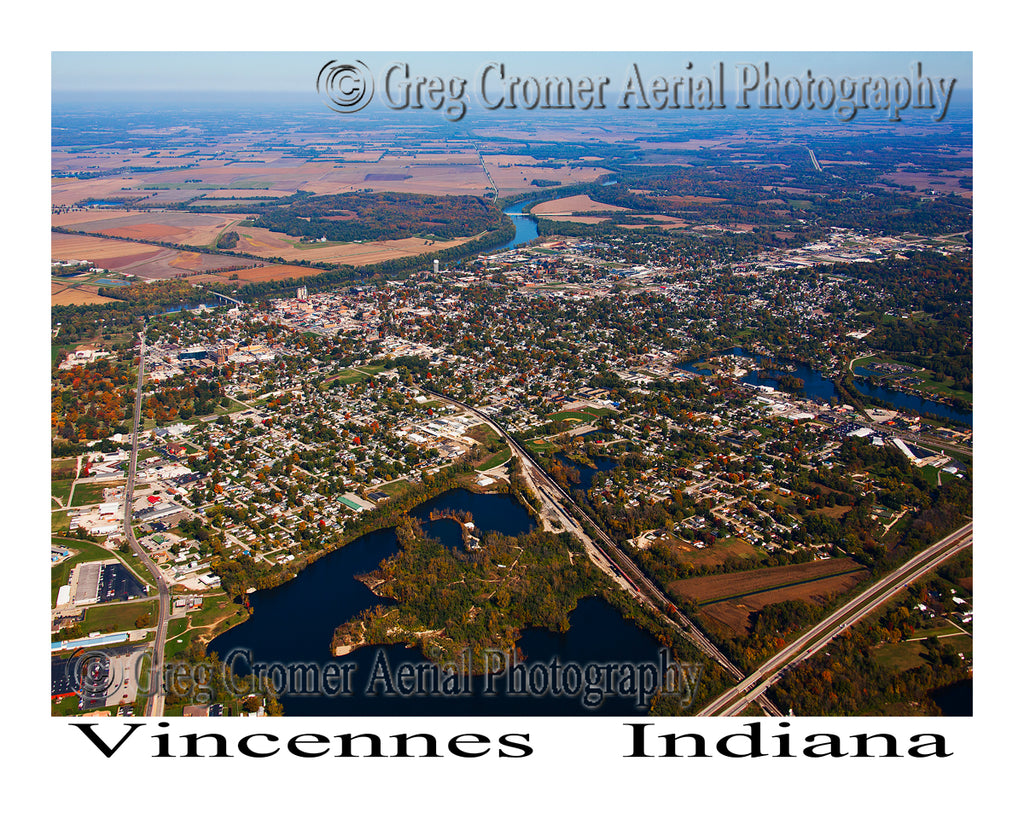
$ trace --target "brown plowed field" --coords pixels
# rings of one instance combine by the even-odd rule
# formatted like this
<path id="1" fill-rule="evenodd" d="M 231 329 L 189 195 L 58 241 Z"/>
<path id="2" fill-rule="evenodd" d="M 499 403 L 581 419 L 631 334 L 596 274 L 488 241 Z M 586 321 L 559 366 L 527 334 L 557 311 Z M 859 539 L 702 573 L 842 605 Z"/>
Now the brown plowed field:
<path id="1" fill-rule="evenodd" d="M 156 240 L 195 246 L 209 245 L 227 228 L 240 220 L 239 215 L 215 214 L 198 214 L 153 210 L 128 213 L 124 211 L 92 211 L 92 220 L 79 219 L 80 212 L 56 215 L 51 221 L 55 224 L 72 224 L 79 230 L 139 241 Z"/>
<path id="2" fill-rule="evenodd" d="M 319 274 L 324 272 L 318 268 L 289 265 L 272 264 L 265 266 L 236 271 L 239 279 L 248 282 L 260 282 L 272 280 L 305 277 Z"/>
<path id="3" fill-rule="evenodd" d="M 824 578 L 777 590 L 755 594 L 707 605 L 701 607 L 702 613 L 717 622 L 728 632 L 735 636 L 740 636 L 749 632 L 752 624 L 751 616 L 769 604 L 786 601 L 801 600 L 810 603 L 821 604 L 828 596 L 841 594 L 849 590 L 866 577 L 868 573 L 864 570 L 836 577 Z"/>
<path id="4" fill-rule="evenodd" d="M 97 304 L 115 301 L 114 299 L 102 296 L 95 292 L 96 288 L 85 290 L 69 287 L 54 281 L 51 285 L 51 306 L 55 306 L 75 304 Z"/>
<path id="5" fill-rule="evenodd" d="M 861 569 L 861 565 L 849 558 L 813 561 L 808 563 L 760 569 L 679 580 L 669 585 L 670 590 L 692 601 L 700 603 L 762 592 L 793 584 L 804 583 L 827 576 Z"/>
<path id="6" fill-rule="evenodd" d="M 630 209 L 622 207 L 596 202 L 587 195 L 578 195 L 560 199 L 550 200 L 539 204 L 530 209 L 532 214 L 539 216 L 550 214 L 567 214 L 612 211 L 626 211 Z"/>
<path id="7" fill-rule="evenodd" d="M 247 228 L 239 228 L 240 239 L 236 247 L 238 251 L 266 257 L 279 257 L 287 261 L 309 260 L 315 262 L 326 262 L 356 265 L 364 265 L 391 259 L 429 253 L 462 244 L 475 237 L 470 237 L 449 241 L 430 241 L 413 237 L 398 240 L 354 242 L 333 244 L 304 243 L 294 247 L 295 238 L 261 228 Z"/>
<path id="8" fill-rule="evenodd" d="M 239 260 L 225 255 L 187 252 L 119 239 L 51 233 L 51 260 L 87 260 L 99 267 L 120 272 L 131 273 L 143 279 L 173 278 L 187 271 L 210 272 L 237 265 Z"/>

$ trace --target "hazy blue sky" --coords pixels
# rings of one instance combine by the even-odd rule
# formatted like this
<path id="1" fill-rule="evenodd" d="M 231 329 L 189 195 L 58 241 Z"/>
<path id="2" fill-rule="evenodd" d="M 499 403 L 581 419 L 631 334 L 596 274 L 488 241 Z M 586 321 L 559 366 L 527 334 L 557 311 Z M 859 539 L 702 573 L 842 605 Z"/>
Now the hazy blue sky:
<path id="1" fill-rule="evenodd" d="M 726 85 L 731 87 L 737 63 L 770 63 L 772 75 L 802 75 L 810 68 L 815 74 L 837 78 L 847 75 L 900 76 L 909 74 L 911 64 L 921 60 L 926 75 L 956 78 L 959 89 L 972 87 L 972 56 L 970 52 L 686 52 L 672 54 L 661 52 L 355 52 L 54 52 L 52 56 L 52 91 L 57 92 L 160 91 L 309 92 L 322 65 L 329 60 L 362 59 L 376 75 L 394 60 L 407 61 L 414 74 L 464 77 L 472 81 L 484 65 L 493 60 L 505 61 L 508 72 L 523 76 L 568 75 L 608 75 L 618 84 L 634 60 L 644 73 L 671 75 L 681 73 L 688 59 L 695 64 L 689 73 L 698 74 L 721 60 L 726 66 Z"/>

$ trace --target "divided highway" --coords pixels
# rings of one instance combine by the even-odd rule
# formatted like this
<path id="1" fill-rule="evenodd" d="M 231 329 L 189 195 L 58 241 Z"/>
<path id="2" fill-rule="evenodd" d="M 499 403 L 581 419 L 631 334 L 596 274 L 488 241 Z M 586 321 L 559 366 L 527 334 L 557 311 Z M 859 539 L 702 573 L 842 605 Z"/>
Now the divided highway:
<path id="1" fill-rule="evenodd" d="M 134 552 L 153 576 L 159 595 L 158 618 L 149 674 L 149 683 L 146 689 L 147 697 L 146 716 L 162 716 L 164 705 L 163 676 L 163 664 L 170 605 L 169 586 L 155 563 L 137 541 L 132 524 L 132 515 L 137 462 L 141 409 L 145 364 L 145 327 L 140 335 L 139 362 L 135 401 L 131 452 L 125 494 L 124 530 L 128 542 Z"/>
<path id="2" fill-rule="evenodd" d="M 732 716 L 740 713 L 754 700 L 762 696 L 787 668 L 813 655 L 851 625 L 882 605 L 909 585 L 973 542 L 973 522 L 968 524 L 920 552 L 894 571 L 858 595 L 775 655 L 731 690 L 724 693 L 699 712 L 699 716 Z"/>

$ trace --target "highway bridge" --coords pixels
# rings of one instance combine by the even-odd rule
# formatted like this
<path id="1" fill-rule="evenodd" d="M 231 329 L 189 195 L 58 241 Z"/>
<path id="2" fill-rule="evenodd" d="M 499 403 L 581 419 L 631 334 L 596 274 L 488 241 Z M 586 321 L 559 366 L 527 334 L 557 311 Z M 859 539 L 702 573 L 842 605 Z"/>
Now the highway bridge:
<path id="1" fill-rule="evenodd" d="M 780 678 L 786 669 L 809 658 L 850 626 L 907 588 L 910 584 L 931 571 L 958 552 L 970 546 L 973 541 L 973 523 L 969 523 L 915 555 L 895 570 L 852 599 L 788 645 L 731 689 L 725 692 L 701 710 L 699 716 L 730 716 L 739 714 L 754 700 L 763 696 L 765 691 Z"/>

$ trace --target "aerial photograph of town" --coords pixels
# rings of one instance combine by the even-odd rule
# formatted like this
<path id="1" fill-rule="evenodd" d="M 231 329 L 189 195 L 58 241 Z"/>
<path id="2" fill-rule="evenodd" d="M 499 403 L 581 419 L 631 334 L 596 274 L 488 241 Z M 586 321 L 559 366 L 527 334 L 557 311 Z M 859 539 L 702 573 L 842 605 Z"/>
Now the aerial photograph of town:
<path id="1" fill-rule="evenodd" d="M 53 53 L 50 150 L 51 716 L 294 716 L 935 717 L 973 714 L 973 114 L 970 52 L 366 53 Z M 162 65 L 182 80 L 234 64 L 298 78 L 296 91 L 267 90 L 227 95 L 183 87 L 163 95 L 87 83 L 131 66 Z"/>

